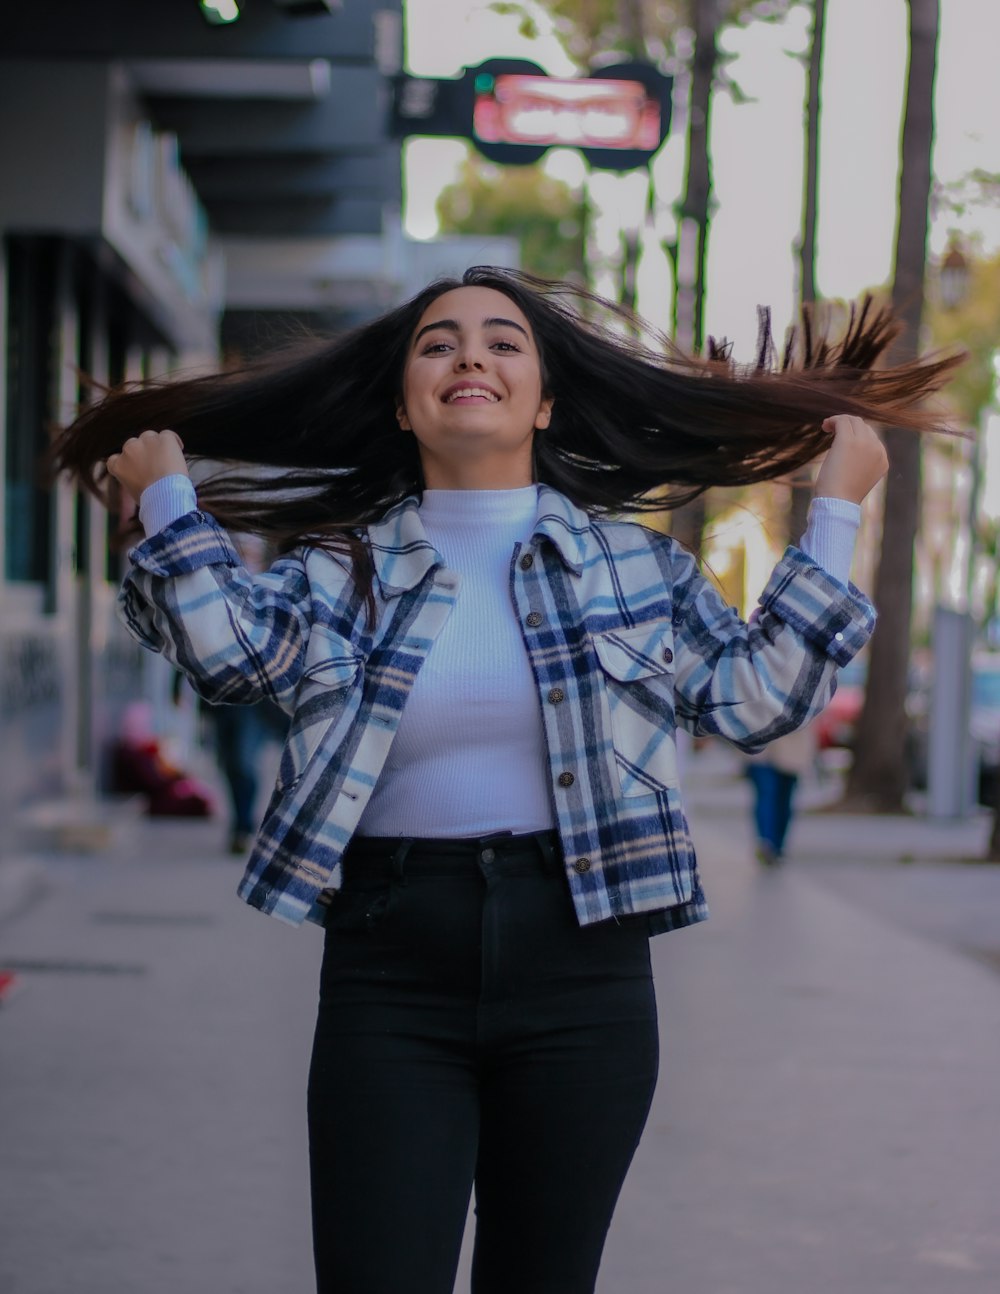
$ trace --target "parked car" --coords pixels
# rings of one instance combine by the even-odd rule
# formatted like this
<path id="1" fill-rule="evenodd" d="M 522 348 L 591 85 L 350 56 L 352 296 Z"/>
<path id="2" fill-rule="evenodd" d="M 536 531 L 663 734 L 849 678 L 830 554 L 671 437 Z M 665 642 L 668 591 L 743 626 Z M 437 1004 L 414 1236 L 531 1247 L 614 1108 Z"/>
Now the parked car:
<path id="1" fill-rule="evenodd" d="M 979 759 L 978 799 L 981 804 L 992 805 L 997 802 L 997 785 L 1000 778 L 1000 653 L 982 653 L 974 656 L 972 664 L 970 731 Z"/>
<path id="2" fill-rule="evenodd" d="M 831 700 L 813 723 L 819 749 L 851 748 L 864 699 L 867 664 L 865 660 L 855 658 L 840 671 L 837 688 Z"/>

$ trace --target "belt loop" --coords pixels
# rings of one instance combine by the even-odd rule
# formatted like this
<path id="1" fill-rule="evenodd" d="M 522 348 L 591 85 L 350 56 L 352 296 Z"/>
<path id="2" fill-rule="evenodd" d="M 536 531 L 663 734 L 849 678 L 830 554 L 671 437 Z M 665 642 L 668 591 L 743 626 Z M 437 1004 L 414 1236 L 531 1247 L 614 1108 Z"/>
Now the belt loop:
<path id="1" fill-rule="evenodd" d="M 407 838 L 402 840 L 400 844 L 393 853 L 390 865 L 393 879 L 405 884 L 406 880 L 404 867 L 405 861 L 414 843 L 413 838 Z"/>
<path id="2" fill-rule="evenodd" d="M 535 833 L 534 839 L 542 859 L 544 871 L 557 871 L 556 851 L 552 832 L 546 831 Z"/>

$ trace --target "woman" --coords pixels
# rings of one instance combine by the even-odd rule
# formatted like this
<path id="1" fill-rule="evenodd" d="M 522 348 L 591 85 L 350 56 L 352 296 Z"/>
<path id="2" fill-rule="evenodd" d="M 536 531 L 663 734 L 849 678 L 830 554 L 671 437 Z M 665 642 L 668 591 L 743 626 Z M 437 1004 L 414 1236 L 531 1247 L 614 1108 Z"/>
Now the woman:
<path id="1" fill-rule="evenodd" d="M 451 1290 L 472 1185 L 478 1210 L 473 1285 L 476 1294 L 592 1291 L 611 1214 L 650 1106 L 658 1053 L 647 936 L 704 919 L 706 912 L 676 780 L 675 723 L 754 749 L 816 714 L 831 693 L 835 673 L 870 636 L 872 607 L 846 580 L 859 504 L 887 469 L 883 448 L 865 417 L 931 426 L 914 402 L 946 380 L 954 359 L 868 372 L 895 331 L 888 315 L 863 312 L 840 347 L 812 349 L 805 371 L 739 373 L 729 363 L 660 356 L 583 320 L 561 286 L 479 266 L 318 351 L 234 373 L 112 395 L 63 434 L 56 462 L 102 490 L 104 468 L 137 499 L 148 538 L 133 550 L 119 606 L 132 635 L 175 662 L 211 702 L 277 701 L 293 715 L 277 783 L 239 891 L 250 904 L 290 922 L 324 923 L 327 935 L 308 1099 L 318 1289 L 346 1294 L 441 1294 Z M 744 625 L 671 539 L 606 514 L 665 506 L 713 485 L 768 479 L 826 450 L 809 534 L 780 561 L 756 615 Z M 258 532 L 289 551 L 256 579 L 243 569 L 222 525 Z M 185 454 L 256 463 L 255 473 L 191 487 Z"/>

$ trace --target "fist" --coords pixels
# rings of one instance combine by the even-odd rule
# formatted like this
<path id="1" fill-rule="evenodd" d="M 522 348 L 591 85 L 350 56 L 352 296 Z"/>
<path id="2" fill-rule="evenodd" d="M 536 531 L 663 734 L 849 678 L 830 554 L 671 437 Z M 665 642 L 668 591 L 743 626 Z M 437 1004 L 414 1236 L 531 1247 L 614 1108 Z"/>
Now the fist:
<path id="1" fill-rule="evenodd" d="M 143 491 L 155 481 L 169 475 L 178 473 L 189 475 L 180 437 L 171 430 L 158 431 L 145 430 L 139 436 L 127 440 L 119 453 L 110 455 L 106 461 L 107 470 L 135 500 L 139 499 Z"/>
<path id="2" fill-rule="evenodd" d="M 888 456 L 880 437 L 867 422 L 853 415 L 838 415 L 825 419 L 823 429 L 833 434 L 833 442 L 823 461 L 816 478 L 814 490 L 817 497 L 841 498 L 859 504 L 888 471 Z"/>

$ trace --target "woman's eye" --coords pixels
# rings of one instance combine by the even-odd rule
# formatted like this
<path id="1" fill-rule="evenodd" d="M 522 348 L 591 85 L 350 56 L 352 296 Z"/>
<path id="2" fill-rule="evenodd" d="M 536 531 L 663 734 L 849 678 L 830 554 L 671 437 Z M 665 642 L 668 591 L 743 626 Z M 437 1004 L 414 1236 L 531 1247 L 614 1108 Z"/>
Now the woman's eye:
<path id="1" fill-rule="evenodd" d="M 516 344 L 506 340 L 502 340 L 494 343 L 494 346 L 505 351 L 515 352 L 519 349 Z"/>
<path id="2" fill-rule="evenodd" d="M 423 353 L 428 354 L 440 353 L 448 349 L 448 343 L 443 341 L 439 342 L 431 343 L 426 347 Z"/>

